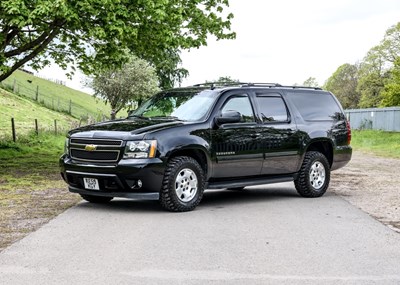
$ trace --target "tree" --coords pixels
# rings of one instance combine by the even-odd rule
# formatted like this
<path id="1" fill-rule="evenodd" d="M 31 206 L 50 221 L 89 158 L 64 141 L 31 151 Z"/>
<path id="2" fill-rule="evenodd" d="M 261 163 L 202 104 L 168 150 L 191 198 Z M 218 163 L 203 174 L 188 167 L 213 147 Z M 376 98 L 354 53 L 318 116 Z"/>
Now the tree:
<path id="1" fill-rule="evenodd" d="M 391 26 L 386 32 L 383 39 L 379 45 L 381 57 L 387 62 L 392 64 L 392 66 L 398 57 L 399 57 L 400 53 L 400 22 L 395 25 Z"/>
<path id="2" fill-rule="evenodd" d="M 381 93 L 384 88 L 386 82 L 390 75 L 390 71 L 393 67 L 396 58 L 400 56 L 400 21 L 399 23 L 391 27 L 387 30 L 383 39 L 380 44 L 370 49 L 360 65 L 359 74 L 359 81 L 357 89 L 361 96 L 359 106 L 363 108 L 378 107 L 381 103 L 382 97 Z"/>
<path id="3" fill-rule="evenodd" d="M 385 85 L 383 90 L 381 94 L 382 100 L 380 105 L 381 107 L 400 106 L 400 57 L 397 57 L 396 61 L 395 61 L 393 69 L 390 72 L 390 77 Z"/>
<path id="4" fill-rule="evenodd" d="M 359 79 L 358 83 L 357 90 L 360 94 L 359 107 L 364 108 L 369 108 L 378 106 L 380 102 L 380 93 L 384 86 L 384 81 L 386 74 L 388 70 L 387 63 L 382 56 L 382 48 L 379 46 L 375 46 L 369 50 L 367 54 L 364 58 L 360 65 L 359 74 Z"/>
<path id="5" fill-rule="evenodd" d="M 139 106 L 143 100 L 155 94 L 159 90 L 157 76 L 154 68 L 152 67 L 145 61 L 136 57 L 131 57 L 127 63 L 123 65 L 121 69 L 117 68 L 107 69 L 95 75 L 86 85 L 94 90 L 96 96 L 104 99 L 111 107 L 111 119 L 115 119 L 117 113 L 122 109 L 136 102 Z"/>
<path id="6" fill-rule="evenodd" d="M 316 79 L 317 78 L 311 77 L 308 78 L 308 79 L 304 81 L 302 85 L 304 86 L 311 87 L 319 87 L 319 85 Z"/>
<path id="7" fill-rule="evenodd" d="M 324 88 L 325 89 L 334 93 L 345 109 L 357 107 L 360 99 L 360 94 L 357 90 L 358 82 L 358 68 L 354 63 L 354 65 L 346 63 L 340 66 L 332 75 L 326 82 Z"/>
<path id="8" fill-rule="evenodd" d="M 232 14 L 224 12 L 224 8 L 229 6 L 228 0 L 150 0 L 128 1 L 93 0 L 1 0 L 0 5 L 0 82 L 11 75 L 13 71 L 27 63 L 36 70 L 50 63 L 50 59 L 63 68 L 69 71 L 67 75 L 72 75 L 76 66 L 89 75 L 110 66 L 121 66 L 129 59 L 123 50 L 127 49 L 133 54 L 150 62 L 156 69 L 161 81 L 161 86 L 171 86 L 187 74 L 187 70 L 176 68 L 180 62 L 179 50 L 197 48 L 206 44 L 209 35 L 213 35 L 218 39 L 234 39 L 236 34 L 230 31 Z"/>
<path id="9" fill-rule="evenodd" d="M 233 79 L 229 76 L 221 76 L 216 80 L 212 80 L 210 81 L 206 80 L 206 83 L 217 83 L 221 84 L 232 83 L 239 83 L 240 81 L 236 79 Z"/>

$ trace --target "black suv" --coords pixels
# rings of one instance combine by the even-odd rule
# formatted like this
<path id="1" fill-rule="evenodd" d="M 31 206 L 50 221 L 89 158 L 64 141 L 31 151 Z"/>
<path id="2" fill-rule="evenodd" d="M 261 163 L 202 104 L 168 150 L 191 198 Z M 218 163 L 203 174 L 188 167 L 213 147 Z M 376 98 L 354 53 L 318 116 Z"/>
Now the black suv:
<path id="1" fill-rule="evenodd" d="M 217 86 L 204 84 L 185 88 L 177 88 L 159 93 L 146 102 L 125 119 L 104 122 L 71 130 L 66 139 L 65 153 L 60 159 L 61 176 L 68 183 L 70 192 L 79 193 L 85 200 L 95 203 L 105 203 L 116 197 L 147 199 L 158 199 L 164 209 L 172 211 L 191 211 L 200 203 L 205 189 L 242 189 L 247 186 L 288 181 L 293 181 L 299 194 L 304 197 L 320 197 L 326 192 L 330 179 L 330 171 L 344 166 L 350 161 L 352 152 L 350 144 L 351 134 L 349 124 L 337 99 L 329 92 L 316 88 L 292 86 L 282 86 L 278 84 L 238 84 L 230 86 Z"/>

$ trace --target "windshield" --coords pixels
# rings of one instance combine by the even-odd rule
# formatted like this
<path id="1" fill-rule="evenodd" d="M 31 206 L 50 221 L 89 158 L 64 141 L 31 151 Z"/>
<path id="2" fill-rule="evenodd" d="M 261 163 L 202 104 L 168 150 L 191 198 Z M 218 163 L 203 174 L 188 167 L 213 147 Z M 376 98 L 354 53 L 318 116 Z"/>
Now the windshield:
<path id="1" fill-rule="evenodd" d="M 188 91 L 182 92 L 182 91 L 162 93 L 153 97 L 142 105 L 129 116 L 131 117 L 135 117 L 155 118 L 159 117 L 164 118 L 173 118 L 186 121 L 199 121 L 204 119 L 214 102 L 216 97 L 211 90 L 206 90 L 202 91 Z"/>

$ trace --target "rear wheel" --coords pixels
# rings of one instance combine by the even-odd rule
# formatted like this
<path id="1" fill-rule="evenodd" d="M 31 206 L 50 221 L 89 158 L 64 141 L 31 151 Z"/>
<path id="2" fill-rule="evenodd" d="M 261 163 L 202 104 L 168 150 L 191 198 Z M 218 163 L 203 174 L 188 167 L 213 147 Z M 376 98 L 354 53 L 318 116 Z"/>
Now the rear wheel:
<path id="1" fill-rule="evenodd" d="M 97 203 L 99 204 L 111 202 L 110 201 L 114 198 L 112 197 L 97 196 L 82 194 L 80 194 L 81 197 L 85 200 L 92 203 Z"/>
<path id="2" fill-rule="evenodd" d="M 160 203 L 163 208 L 167 210 L 176 212 L 191 211 L 199 204 L 203 196 L 204 188 L 204 174 L 203 170 L 197 161 L 191 157 L 181 156 L 170 159 L 168 163 L 165 173 L 161 191 L 160 192 Z"/>
<path id="3" fill-rule="evenodd" d="M 326 191 L 329 185 L 330 179 L 330 169 L 328 161 L 326 157 L 322 153 L 315 151 L 310 151 L 306 153 L 306 154 L 297 179 L 294 181 L 297 191 L 301 196 L 310 198 L 315 197 L 319 197 L 323 195 Z"/>

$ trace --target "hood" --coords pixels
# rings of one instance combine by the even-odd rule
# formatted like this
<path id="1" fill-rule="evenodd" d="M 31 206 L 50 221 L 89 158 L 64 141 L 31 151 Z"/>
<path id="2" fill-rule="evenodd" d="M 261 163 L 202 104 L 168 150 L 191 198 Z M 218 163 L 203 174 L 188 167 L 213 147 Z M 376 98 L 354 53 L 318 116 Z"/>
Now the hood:
<path id="1" fill-rule="evenodd" d="M 102 122 L 97 124 L 89 125 L 74 129 L 69 132 L 69 136 L 78 136 L 77 134 L 87 137 L 87 136 L 92 137 L 125 137 L 133 135 L 143 135 L 148 132 L 155 131 L 162 129 L 170 128 L 178 125 L 182 125 L 184 123 L 180 121 L 163 120 L 158 118 L 154 119 L 128 118 L 130 119 L 125 119 Z M 109 132 L 113 132 L 112 136 Z"/>

